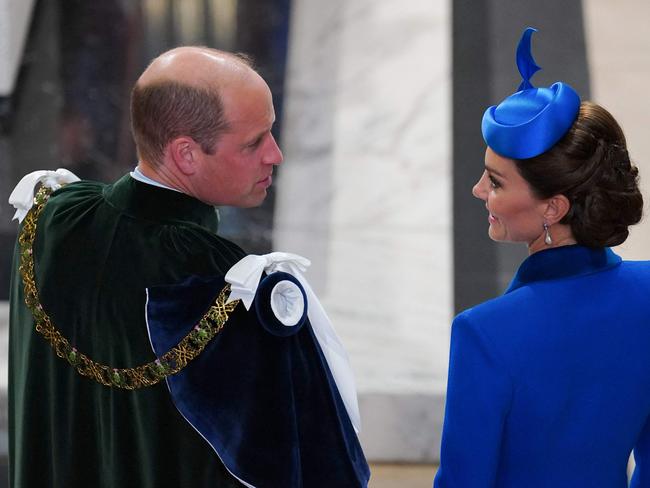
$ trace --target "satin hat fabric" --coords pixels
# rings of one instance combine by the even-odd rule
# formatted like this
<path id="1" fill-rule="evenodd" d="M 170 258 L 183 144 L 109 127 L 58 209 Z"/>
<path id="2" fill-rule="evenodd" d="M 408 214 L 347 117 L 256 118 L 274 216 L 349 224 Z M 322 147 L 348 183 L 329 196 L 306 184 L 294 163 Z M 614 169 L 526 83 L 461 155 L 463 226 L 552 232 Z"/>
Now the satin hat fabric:
<path id="1" fill-rule="evenodd" d="M 514 159 L 525 159 L 534 157 L 548 150 L 560 140 L 568 131 L 577 117 L 580 105 L 580 97 L 572 87 L 562 82 L 557 82 L 548 87 L 534 87 L 529 80 L 540 67 L 536 65 L 531 53 L 531 38 L 536 29 L 528 27 L 524 32 L 517 48 L 517 65 L 523 80 L 516 93 L 509 96 L 498 105 L 489 107 L 485 112 L 482 121 L 482 133 L 485 141 L 489 147 L 501 156 Z"/>

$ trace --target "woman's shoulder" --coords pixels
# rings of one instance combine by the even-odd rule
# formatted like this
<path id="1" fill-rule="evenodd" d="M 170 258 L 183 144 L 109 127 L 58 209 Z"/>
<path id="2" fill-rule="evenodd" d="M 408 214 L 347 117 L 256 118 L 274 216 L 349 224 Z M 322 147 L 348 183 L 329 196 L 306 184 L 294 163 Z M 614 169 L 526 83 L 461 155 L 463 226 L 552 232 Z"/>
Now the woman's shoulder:
<path id="1" fill-rule="evenodd" d="M 565 324 L 572 323 L 574 328 L 592 327 L 595 322 L 607 321 L 616 317 L 635 323 L 650 316 L 650 261 L 624 261 L 619 265 L 598 273 L 530 283 L 467 309 L 457 315 L 454 321 L 454 327 L 471 329 L 495 344 L 505 343 L 510 346 L 516 343 L 524 343 L 541 335 L 551 335 L 564 336 Z"/>
<path id="2" fill-rule="evenodd" d="M 478 304 L 459 313 L 454 319 L 452 326 L 452 336 L 459 336 L 472 337 L 476 340 L 481 342 L 487 347 L 496 351 L 500 351 L 499 355 L 505 357 L 511 355 L 508 351 L 512 349 L 513 341 L 527 341 L 522 335 L 527 335 L 531 330 L 521 326 L 522 322 L 528 321 L 527 317 L 535 316 L 539 308 L 539 303 L 527 289 L 521 289 Z"/>
<path id="3" fill-rule="evenodd" d="M 632 274 L 637 274 L 641 276 L 650 276 L 650 260 L 623 260 L 621 264 L 621 269 L 625 272 Z"/>
<path id="4" fill-rule="evenodd" d="M 646 299 L 650 299 L 650 261 L 622 261 L 618 275 L 614 293 L 629 295 L 633 297 L 639 296 Z"/>
<path id="5" fill-rule="evenodd" d="M 544 336 L 548 328 L 549 316 L 543 303 L 533 287 L 526 286 L 510 292 L 467 309 L 456 316 L 452 325 L 452 346 L 467 349 L 468 343 L 481 350 L 503 368 L 513 378 L 519 377 L 520 371 L 524 370 L 531 357 L 531 352 L 540 347 L 539 338 Z"/>
<path id="6" fill-rule="evenodd" d="M 473 323 L 490 323 L 495 320 L 500 322 L 506 319 L 511 319 L 517 317 L 530 308 L 535 308 L 537 305 L 537 300 L 534 293 L 526 286 L 517 290 L 493 298 L 473 306 L 459 313 L 453 321 Z"/>

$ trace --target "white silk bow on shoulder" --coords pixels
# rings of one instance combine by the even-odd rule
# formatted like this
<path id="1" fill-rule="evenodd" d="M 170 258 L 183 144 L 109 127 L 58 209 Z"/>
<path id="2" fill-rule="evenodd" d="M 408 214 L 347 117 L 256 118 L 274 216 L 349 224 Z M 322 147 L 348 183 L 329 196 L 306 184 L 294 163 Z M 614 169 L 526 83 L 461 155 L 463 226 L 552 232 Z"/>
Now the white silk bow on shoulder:
<path id="1" fill-rule="evenodd" d="M 295 254 L 280 252 L 275 252 L 264 255 L 248 255 L 243 258 L 230 269 L 226 274 L 225 281 L 231 284 L 231 292 L 228 302 L 233 301 L 237 299 L 241 299 L 246 309 L 249 310 L 255 297 L 256 291 L 263 272 L 269 274 L 278 271 L 283 271 L 293 275 L 298 278 L 297 274 L 304 273 L 311 263 L 308 259 Z"/>
<path id="2" fill-rule="evenodd" d="M 280 252 L 274 252 L 266 255 L 248 255 L 235 264 L 226 274 L 225 281 L 231 284 L 231 292 L 228 301 L 241 299 L 246 309 L 250 309 L 257 290 L 258 285 L 263 272 L 270 274 L 277 271 L 289 273 L 297 279 L 304 289 L 307 296 L 307 314 L 313 330 L 325 357 L 356 433 L 360 432 L 360 417 L 355 382 L 347 354 L 324 309 L 303 274 L 311 263 L 308 259 L 295 254 Z"/>
<path id="3" fill-rule="evenodd" d="M 36 185 L 40 182 L 44 186 L 53 190 L 57 190 L 65 184 L 75 182 L 80 180 L 75 174 L 63 168 L 60 168 L 55 171 L 47 170 L 43 170 L 35 171 L 26 175 L 21 179 L 12 192 L 9 198 L 9 203 L 17 209 L 12 220 L 18 219 L 20 224 L 34 204 L 34 194 Z"/>

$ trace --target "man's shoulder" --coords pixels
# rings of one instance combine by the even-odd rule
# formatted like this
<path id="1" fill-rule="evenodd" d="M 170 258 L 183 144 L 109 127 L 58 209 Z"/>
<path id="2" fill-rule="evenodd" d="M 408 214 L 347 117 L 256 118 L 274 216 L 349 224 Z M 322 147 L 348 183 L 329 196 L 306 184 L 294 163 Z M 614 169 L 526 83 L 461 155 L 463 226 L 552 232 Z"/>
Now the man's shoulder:
<path id="1" fill-rule="evenodd" d="M 50 213 L 54 210 L 59 210 L 66 207 L 74 205 L 78 205 L 85 201 L 94 201 L 102 198 L 104 189 L 107 185 L 101 182 L 81 180 L 73 183 L 70 183 L 55 191 L 50 196 L 44 209 L 45 214 Z"/>
<path id="2" fill-rule="evenodd" d="M 101 194 L 108 185 L 107 183 L 89 180 L 80 180 L 75 182 L 67 184 L 54 192 L 50 198 L 51 199 L 65 197 L 69 198 L 74 197 L 80 197 L 86 195 L 97 194 Z"/>

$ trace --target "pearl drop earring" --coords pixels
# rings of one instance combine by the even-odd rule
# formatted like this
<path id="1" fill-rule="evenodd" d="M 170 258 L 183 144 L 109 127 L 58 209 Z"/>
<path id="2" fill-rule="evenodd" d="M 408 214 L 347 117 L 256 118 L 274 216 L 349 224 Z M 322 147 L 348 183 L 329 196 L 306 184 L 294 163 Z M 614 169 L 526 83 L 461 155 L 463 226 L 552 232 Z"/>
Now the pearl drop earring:
<path id="1" fill-rule="evenodd" d="M 552 240 L 548 225 L 547 224 L 545 221 L 543 224 L 543 227 L 545 232 L 545 236 L 544 241 L 546 245 L 550 245 L 552 244 Z"/>

